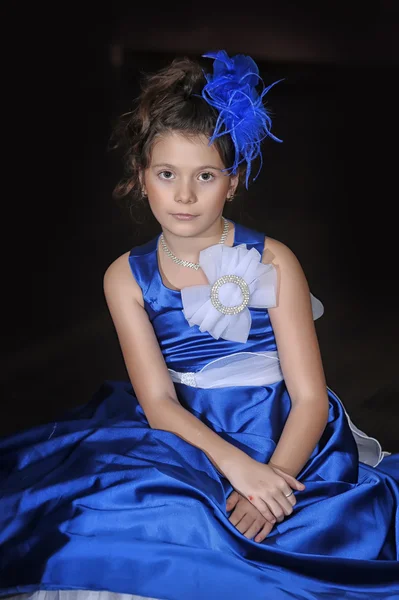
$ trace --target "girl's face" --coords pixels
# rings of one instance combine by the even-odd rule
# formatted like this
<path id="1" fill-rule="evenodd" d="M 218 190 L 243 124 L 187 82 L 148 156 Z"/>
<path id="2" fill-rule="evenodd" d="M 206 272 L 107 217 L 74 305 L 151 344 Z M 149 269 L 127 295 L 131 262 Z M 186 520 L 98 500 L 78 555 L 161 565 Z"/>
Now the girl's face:
<path id="1" fill-rule="evenodd" d="M 221 171 L 226 168 L 215 146 L 209 146 L 206 136 L 186 137 L 178 133 L 170 133 L 159 137 L 153 145 L 149 167 L 143 173 L 142 182 L 143 192 L 147 195 L 151 210 L 161 226 L 176 235 L 188 237 L 206 232 L 220 218 L 226 199 L 234 193 L 238 183 L 238 176 L 231 176 Z"/>

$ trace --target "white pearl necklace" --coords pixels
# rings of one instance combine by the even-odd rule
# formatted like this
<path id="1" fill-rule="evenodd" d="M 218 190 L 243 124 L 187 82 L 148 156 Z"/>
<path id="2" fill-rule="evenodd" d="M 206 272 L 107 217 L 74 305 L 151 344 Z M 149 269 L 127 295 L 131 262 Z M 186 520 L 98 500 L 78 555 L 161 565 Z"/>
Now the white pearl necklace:
<path id="1" fill-rule="evenodd" d="M 200 267 L 200 263 L 195 263 L 176 257 L 168 247 L 164 239 L 163 232 L 160 237 L 160 241 L 162 249 L 171 260 L 177 264 L 181 266 L 191 268 L 197 271 Z M 224 224 L 223 231 L 220 239 L 218 243 L 223 245 L 226 239 L 229 230 L 229 222 L 223 217 L 222 217 Z"/>

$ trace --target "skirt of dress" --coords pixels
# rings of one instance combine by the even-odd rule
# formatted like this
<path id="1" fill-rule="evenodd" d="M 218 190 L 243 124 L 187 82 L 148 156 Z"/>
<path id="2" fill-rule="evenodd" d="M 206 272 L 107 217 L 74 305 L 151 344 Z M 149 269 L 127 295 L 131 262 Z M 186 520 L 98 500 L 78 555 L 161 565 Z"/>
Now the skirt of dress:
<path id="1" fill-rule="evenodd" d="M 358 462 L 357 447 L 340 401 L 330 392 L 330 413 L 327 428 L 300 476 L 307 489 L 297 494 L 295 513 L 278 524 L 262 544 L 247 539 L 229 522 L 225 506 L 232 487 L 213 466 L 204 453 L 172 433 L 150 428 L 128 382 L 107 382 L 89 404 L 66 415 L 64 420 L 38 427 L 0 440 L 1 463 L 0 538 L 0 593 L 4 596 L 38 593 L 34 600 L 126 600 L 119 594 L 163 600 L 243 600 L 339 599 L 391 600 L 399 598 L 398 542 L 399 538 L 399 456 L 386 456 L 376 469 Z M 283 381 L 268 386 L 210 389 L 198 389 L 177 383 L 178 396 L 183 405 L 225 438 L 258 460 L 267 461 L 274 449 L 290 409 L 290 401 Z"/>

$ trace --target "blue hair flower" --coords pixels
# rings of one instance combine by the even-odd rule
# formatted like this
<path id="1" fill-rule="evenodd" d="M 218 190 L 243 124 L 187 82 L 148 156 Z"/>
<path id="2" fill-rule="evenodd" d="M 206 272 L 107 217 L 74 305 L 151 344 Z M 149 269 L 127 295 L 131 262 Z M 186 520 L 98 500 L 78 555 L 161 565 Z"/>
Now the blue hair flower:
<path id="1" fill-rule="evenodd" d="M 263 163 L 261 148 L 262 141 L 268 136 L 278 142 L 282 141 L 271 133 L 271 119 L 263 104 L 263 99 L 265 95 L 279 80 L 266 87 L 259 74 L 259 69 L 251 57 L 243 55 L 237 55 L 231 58 L 223 50 L 216 52 L 210 52 L 202 56 L 206 58 L 214 58 L 213 74 L 204 73 L 207 82 L 202 91 L 202 97 L 219 112 L 214 132 L 211 138 L 210 143 L 222 135 L 230 134 L 235 148 L 235 159 L 233 165 L 227 169 L 233 174 L 237 174 L 238 166 L 245 160 L 247 164 L 246 175 L 246 185 L 248 189 L 252 161 L 260 156 L 260 167 L 254 181 L 258 176 Z M 261 83 L 264 89 L 259 94 L 256 88 Z"/>

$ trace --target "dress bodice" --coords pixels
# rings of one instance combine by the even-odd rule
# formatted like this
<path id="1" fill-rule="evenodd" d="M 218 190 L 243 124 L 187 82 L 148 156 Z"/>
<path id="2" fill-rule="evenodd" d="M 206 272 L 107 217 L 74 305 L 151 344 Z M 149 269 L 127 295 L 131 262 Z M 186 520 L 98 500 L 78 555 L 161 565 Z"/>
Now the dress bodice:
<path id="1" fill-rule="evenodd" d="M 248 338 L 245 343 L 235 342 L 220 338 L 215 340 L 207 331 L 201 332 L 197 325 L 190 326 L 183 312 L 182 296 L 180 291 L 170 289 L 164 284 L 159 270 L 157 252 L 159 235 L 147 243 L 132 249 L 129 256 L 129 263 L 133 274 L 142 291 L 145 308 L 152 324 L 167 366 L 180 372 L 196 371 L 217 358 L 240 352 L 266 352 L 276 350 L 276 343 L 268 312 L 265 308 L 249 308 L 252 320 Z M 265 235 L 235 223 L 234 239 L 233 246 L 245 244 L 248 249 L 255 248 L 262 257 Z"/>

